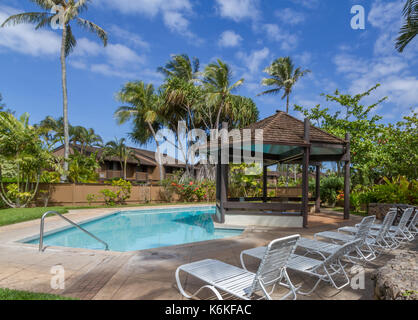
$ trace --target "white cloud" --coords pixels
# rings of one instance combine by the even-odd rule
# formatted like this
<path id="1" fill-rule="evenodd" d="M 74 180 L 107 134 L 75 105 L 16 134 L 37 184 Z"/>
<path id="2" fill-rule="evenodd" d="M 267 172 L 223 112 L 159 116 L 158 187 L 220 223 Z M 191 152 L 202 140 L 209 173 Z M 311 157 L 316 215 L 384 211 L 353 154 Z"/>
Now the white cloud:
<path id="1" fill-rule="evenodd" d="M 150 48 L 150 44 L 147 42 L 143 40 L 141 36 L 135 33 L 126 30 L 116 25 L 112 25 L 109 29 L 110 37 L 114 36 L 132 44 L 133 46 L 147 50 Z"/>
<path id="2" fill-rule="evenodd" d="M 219 42 L 218 42 L 220 46 L 225 47 L 234 47 L 239 46 L 241 42 L 243 39 L 241 36 L 233 31 L 229 30 L 223 32 L 220 37 Z"/>
<path id="3" fill-rule="evenodd" d="M 190 0 L 172 0 L 168 1 L 162 0 L 120 0 L 116 1 L 112 0 L 101 0 L 96 2 L 98 5 L 100 1 L 102 6 L 113 8 L 118 10 L 124 14 L 142 14 L 152 18 L 156 17 L 157 15 L 161 15 L 165 25 L 172 31 L 180 34 L 192 40 L 195 44 L 200 44 L 203 40 L 198 38 L 196 35 L 189 30 L 189 21 L 186 17 L 193 13 L 192 6 Z"/>
<path id="4" fill-rule="evenodd" d="M 418 51 L 418 47 L 416 43 L 412 43 L 406 49 L 403 54 L 399 54 L 395 48 L 395 42 L 401 23 L 401 14 L 403 6 L 402 1 L 389 1 L 375 0 L 372 4 L 368 17 L 368 21 L 377 33 L 377 39 L 374 44 L 373 56 L 367 58 L 353 54 L 349 54 L 347 50 L 341 50 L 334 58 L 334 63 L 336 64 L 338 72 L 342 73 L 349 82 L 349 90 L 351 94 L 356 94 L 366 91 L 378 83 L 382 85 L 372 96 L 364 98 L 366 102 L 374 103 L 378 99 L 384 96 L 388 96 L 388 100 L 385 105 L 392 108 L 390 112 L 399 114 L 406 111 L 411 107 L 415 107 L 418 100 L 418 80 L 413 68 L 416 68 L 416 55 Z"/>
<path id="5" fill-rule="evenodd" d="M 284 8 L 286 9 L 278 10 L 274 13 L 282 22 L 286 24 L 295 25 L 300 24 L 304 22 L 306 18 L 304 14 L 300 12 L 294 10 L 290 8 Z"/>
<path id="6" fill-rule="evenodd" d="M 298 5 L 300 5 L 307 8 L 312 9 L 318 7 L 319 3 L 319 0 L 290 0 L 293 2 Z"/>
<path id="7" fill-rule="evenodd" d="M 299 61 L 301 65 L 302 64 L 305 67 L 310 64 L 311 64 L 312 58 L 312 54 L 309 52 L 305 51 L 300 54 L 295 55 L 295 59 Z"/>
<path id="8" fill-rule="evenodd" d="M 259 14 L 258 6 L 259 2 L 258 0 L 216 0 L 217 5 L 217 9 L 220 15 L 220 16 L 234 20 L 236 22 L 246 19 L 256 19 Z"/>
<path id="9" fill-rule="evenodd" d="M 33 25 L 25 24 L 15 26 L 11 26 L 0 28 L 0 47 L 6 48 L 13 51 L 33 56 L 58 55 L 60 51 L 60 42 L 61 44 L 60 36 L 56 33 L 46 30 L 35 30 Z M 2 23 L 11 15 L 19 13 L 16 9 L 4 6 L 0 6 L 0 23 Z"/>
<path id="10" fill-rule="evenodd" d="M 239 52 L 237 53 L 237 57 L 242 60 L 245 64 L 246 68 L 248 69 L 251 74 L 262 71 L 261 64 L 264 60 L 268 58 L 270 54 L 270 50 L 266 47 L 264 49 L 252 51 L 250 54 L 246 54 L 243 52 Z"/>
<path id="11" fill-rule="evenodd" d="M 274 24 L 265 24 L 261 27 L 266 33 L 267 37 L 272 41 L 279 42 L 282 50 L 286 50 L 287 51 L 293 49 L 297 46 L 298 42 L 298 38 L 297 36 L 286 31 L 279 27 L 278 25 Z"/>
<path id="12" fill-rule="evenodd" d="M 60 52 L 61 39 L 58 33 L 46 30 L 35 30 L 33 25 L 27 24 L 7 27 L 0 29 L 0 47 L 4 47 L 13 51 L 28 55 L 37 56 L 54 55 L 58 57 Z M 124 45 L 115 43 L 108 44 L 106 48 L 97 42 L 85 38 L 77 39 L 77 45 L 72 55 L 76 58 L 71 64 L 79 68 L 83 66 L 86 62 L 81 63 L 79 58 L 97 58 L 102 56 L 107 64 L 117 67 L 123 67 L 128 65 L 144 63 L 145 57 L 138 54 L 131 49 Z M 0 9 L 0 21 L 3 22 L 8 16 L 20 12 L 15 9 L 1 6 Z"/>

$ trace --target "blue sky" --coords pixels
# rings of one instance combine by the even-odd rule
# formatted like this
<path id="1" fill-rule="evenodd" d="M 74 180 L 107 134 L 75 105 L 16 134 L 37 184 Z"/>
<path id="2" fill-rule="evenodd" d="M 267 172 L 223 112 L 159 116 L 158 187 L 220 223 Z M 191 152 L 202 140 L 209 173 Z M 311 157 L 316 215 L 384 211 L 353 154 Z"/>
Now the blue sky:
<path id="1" fill-rule="evenodd" d="M 375 96 L 368 97 L 366 102 L 374 103 L 379 97 L 388 96 L 389 100 L 377 111 L 387 123 L 399 120 L 412 108 L 418 110 L 418 68 L 417 64 L 418 40 L 414 40 L 402 55 L 394 50 L 394 41 L 400 26 L 403 1 L 370 0 L 175 0 L 93 0 L 88 11 L 82 17 L 93 21 L 109 32 L 110 40 L 108 47 L 104 49 L 95 37 L 74 27 L 79 46 L 68 60 L 69 114 L 71 124 L 92 127 L 106 140 L 125 136 L 130 126 L 117 126 L 112 114 L 119 105 L 114 96 L 124 83 L 130 80 L 141 80 L 160 85 L 163 78 L 155 70 L 169 59 L 171 54 L 187 53 L 200 59 L 202 66 L 219 57 L 231 65 L 236 79 L 245 78 L 245 83 L 238 93 L 254 98 L 260 111 L 261 118 L 271 115 L 278 109 L 283 110 L 285 103 L 278 97 L 255 97 L 263 88 L 260 84 L 264 68 L 276 58 L 290 55 L 297 65 L 312 70 L 311 74 L 298 83 L 290 101 L 310 108 L 319 103 L 323 106 L 329 106 L 319 94 L 334 92 L 336 88 L 353 94 L 362 92 L 378 83 L 382 84 Z M 61 117 L 62 111 L 59 53 L 60 38 L 59 31 L 48 29 L 37 31 L 30 25 L 0 29 L 0 91 L 6 104 L 18 114 L 29 112 L 33 124 L 48 116 Z M 10 14 L 24 11 L 33 11 L 37 8 L 29 1 L 16 0 L 2 0 L 0 6 L 0 23 Z M 366 15 L 366 30 L 352 30 L 350 23 L 352 16 L 351 7 L 356 4 L 364 5 Z"/>

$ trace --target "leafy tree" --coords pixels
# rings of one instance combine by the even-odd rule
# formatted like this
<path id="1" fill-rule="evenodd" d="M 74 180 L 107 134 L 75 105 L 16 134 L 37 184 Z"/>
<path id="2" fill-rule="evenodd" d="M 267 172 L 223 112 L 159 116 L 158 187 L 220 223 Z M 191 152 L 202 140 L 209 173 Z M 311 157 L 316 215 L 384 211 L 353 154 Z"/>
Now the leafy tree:
<path id="1" fill-rule="evenodd" d="M 160 112 L 161 104 L 152 84 L 146 84 L 142 81 L 137 81 L 135 82 L 128 82 L 117 95 L 119 101 L 128 104 L 128 106 L 120 106 L 115 113 L 115 116 L 119 124 L 123 124 L 129 121 L 133 121 L 134 128 L 130 136 L 134 141 L 140 144 L 145 144 L 153 139 L 156 143 L 157 149 L 157 154 L 160 154 L 160 145 L 156 138 L 156 133 L 161 127 L 161 123 Z M 163 168 L 161 164 L 157 160 L 161 179 L 164 177 Z"/>
<path id="2" fill-rule="evenodd" d="M 125 143 L 127 141 L 124 138 L 120 139 L 115 138 L 115 140 L 110 142 L 106 143 L 105 147 L 103 151 L 102 157 L 113 156 L 118 157 L 120 162 L 123 173 L 124 181 L 127 177 L 127 163 L 129 159 L 136 159 L 139 165 L 139 160 L 136 156 L 134 152 L 131 148 L 127 147 Z"/>
<path id="3" fill-rule="evenodd" d="M 173 55 L 171 60 L 166 63 L 165 67 L 160 67 L 156 70 L 161 73 L 168 79 L 176 78 L 181 79 L 187 82 L 195 82 L 199 81 L 200 71 L 199 73 L 200 65 L 199 59 L 195 57 L 191 60 L 187 54 L 183 54 L 181 55 Z"/>
<path id="4" fill-rule="evenodd" d="M 83 154 L 85 153 L 87 147 L 102 146 L 103 142 L 102 138 L 97 134 L 95 132 L 92 128 L 88 129 L 81 126 L 77 126 L 75 127 L 71 127 L 70 134 L 70 141 L 75 145 L 79 145 L 80 147 L 80 153 Z"/>
<path id="5" fill-rule="evenodd" d="M 25 23 L 36 24 L 36 29 L 48 27 L 57 19 L 62 29 L 61 50 L 60 56 L 61 60 L 62 85 L 63 95 L 63 111 L 64 133 L 64 144 L 65 148 L 64 155 L 64 170 L 68 171 L 69 145 L 68 101 L 66 59 L 76 46 L 77 42 L 73 34 L 71 25 L 74 21 L 81 27 L 97 35 L 106 47 L 108 39 L 107 33 L 102 28 L 90 21 L 84 19 L 78 16 L 84 11 L 87 10 L 90 0 L 30 0 L 44 10 L 43 12 L 29 12 L 13 15 L 6 19 L 1 26 L 2 27 L 21 24 Z M 56 10 L 55 14 L 50 12 Z"/>
<path id="6" fill-rule="evenodd" d="M 398 176 L 404 176 L 412 180 L 418 179 L 417 162 L 418 164 L 418 120 L 417 113 L 412 111 L 411 115 L 404 117 L 402 121 L 382 127 L 377 143 L 381 151 L 382 157 L 381 174 L 386 177 L 391 178 L 395 178 Z"/>
<path id="7" fill-rule="evenodd" d="M 34 126 L 38 128 L 41 138 L 49 149 L 53 149 L 57 143 L 64 144 L 64 121 L 62 117 L 56 119 L 50 116 L 49 115 L 39 123 Z M 69 123 L 69 133 L 72 129 L 72 127 Z"/>
<path id="8" fill-rule="evenodd" d="M 0 111 L 5 110 L 3 109 L 7 106 L 3 103 L 3 98 L 0 92 Z"/>
<path id="9" fill-rule="evenodd" d="M 71 182 L 76 183 L 87 183 L 96 182 L 98 177 L 97 169 L 101 168 L 97 160 L 97 152 L 92 153 L 88 156 L 82 154 L 74 149 L 72 154 L 70 154 L 69 163 L 68 177 Z"/>
<path id="10" fill-rule="evenodd" d="M 1 182 L 0 195 L 1 199 L 10 207 L 26 207 L 34 197 L 38 189 L 41 174 L 43 170 L 53 167 L 54 163 L 53 158 L 49 152 L 44 147 L 39 137 L 39 133 L 37 129 L 29 125 L 29 114 L 24 114 L 18 119 L 9 113 L 0 113 L 0 184 Z M 6 189 L 3 183 L 2 168 L 8 164 L 14 166 L 11 177 L 14 182 L 8 185 Z"/>
<path id="11" fill-rule="evenodd" d="M 399 52 L 403 52 L 406 47 L 415 37 L 418 33 L 418 0 L 406 0 L 406 2 L 403 11 L 403 15 L 405 19 L 405 23 L 401 28 L 399 37 L 397 39 L 396 44 L 396 48 Z"/>
<path id="12" fill-rule="evenodd" d="M 262 92 L 258 95 L 269 95 L 267 94 L 278 95 L 283 89 L 284 93 L 282 99 L 286 99 L 286 113 L 289 113 L 289 98 L 294 86 L 298 80 L 307 74 L 311 72 L 310 70 L 303 70 L 299 67 L 295 69 L 292 59 L 289 57 L 282 57 L 277 59 L 268 67 L 263 71 L 271 77 L 265 78 L 261 81 L 264 86 L 273 87 L 273 88 Z"/>
<path id="13" fill-rule="evenodd" d="M 213 108 L 214 112 L 213 112 L 216 116 L 213 129 L 218 129 L 221 121 L 221 116 L 224 112 L 229 113 L 235 100 L 239 97 L 232 93 L 245 82 L 243 78 L 234 83 L 232 81 L 232 72 L 230 66 L 219 59 L 218 59 L 216 63 L 210 63 L 205 69 L 203 76 L 203 83 L 206 94 L 206 102 L 209 107 Z"/>
<path id="14" fill-rule="evenodd" d="M 393 177 L 401 173 L 412 179 L 416 178 L 416 155 L 418 151 L 416 113 L 395 125 L 385 125 L 380 123 L 381 117 L 377 115 L 371 115 L 374 111 L 386 98 L 381 99 L 368 107 L 360 102 L 380 86 L 377 85 L 366 92 L 353 96 L 341 93 L 337 90 L 333 95 L 324 95 L 327 101 L 336 103 L 344 110 L 339 110 L 334 113 L 330 112 L 329 108 L 321 108 L 320 104 L 311 109 L 295 106 L 295 110 L 301 112 L 319 127 L 344 139 L 346 133 L 350 133 L 351 141 L 352 179 L 354 184 L 369 185 L 379 181 L 383 176 Z"/>

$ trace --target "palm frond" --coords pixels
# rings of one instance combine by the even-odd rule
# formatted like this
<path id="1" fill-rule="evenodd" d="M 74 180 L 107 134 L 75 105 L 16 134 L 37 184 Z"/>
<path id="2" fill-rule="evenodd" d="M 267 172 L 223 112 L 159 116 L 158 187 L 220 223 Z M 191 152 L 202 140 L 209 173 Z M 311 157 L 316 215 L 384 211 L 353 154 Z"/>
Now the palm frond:
<path id="1" fill-rule="evenodd" d="M 276 89 L 272 89 L 264 91 L 256 95 L 258 96 L 267 95 L 272 95 L 270 94 L 274 95 L 279 94 L 281 90 L 281 88 L 274 88 Z"/>
<path id="2" fill-rule="evenodd" d="M 415 37 L 418 33 L 418 0 L 407 0 L 404 7 L 403 11 L 403 15 L 405 18 L 405 24 L 401 27 L 400 34 L 396 41 L 395 47 L 399 52 L 403 52 L 406 47 Z"/>
<path id="3" fill-rule="evenodd" d="M 48 0 L 29 0 L 34 3 L 40 7 L 46 10 L 49 10 L 54 6 L 58 4 L 59 4 L 60 1 Z"/>
<path id="4" fill-rule="evenodd" d="M 77 42 L 72 32 L 70 25 L 68 25 L 66 26 L 67 30 L 67 33 L 65 41 L 65 55 L 66 57 L 73 51 L 76 46 Z"/>
<path id="5" fill-rule="evenodd" d="M 403 52 L 406 47 L 415 37 L 418 33 L 418 20 L 414 22 L 415 21 L 408 20 L 405 25 L 403 25 L 400 31 L 400 36 L 397 38 L 395 47 L 399 52 Z"/>
<path id="6" fill-rule="evenodd" d="M 106 45 L 107 47 L 108 37 L 107 32 L 103 29 L 97 25 L 92 22 L 81 18 L 77 18 L 77 23 L 82 27 L 91 32 L 96 34 L 102 41 L 105 47 Z"/>
<path id="7" fill-rule="evenodd" d="M 52 20 L 54 16 L 52 15 L 49 16 L 44 18 L 36 25 L 35 29 L 37 30 L 41 28 L 48 27 L 51 25 Z"/>
<path id="8" fill-rule="evenodd" d="M 87 10 L 88 8 L 88 4 L 92 1 L 90 0 L 79 0 L 75 5 L 76 10 L 77 8 L 78 13 L 80 13 Z"/>
<path id="9" fill-rule="evenodd" d="M 40 23 L 46 18 L 50 16 L 50 13 L 30 12 L 26 13 L 24 13 L 13 15 L 8 18 L 2 23 L 1 27 L 10 26 L 12 26 L 26 23 L 27 24 Z"/>

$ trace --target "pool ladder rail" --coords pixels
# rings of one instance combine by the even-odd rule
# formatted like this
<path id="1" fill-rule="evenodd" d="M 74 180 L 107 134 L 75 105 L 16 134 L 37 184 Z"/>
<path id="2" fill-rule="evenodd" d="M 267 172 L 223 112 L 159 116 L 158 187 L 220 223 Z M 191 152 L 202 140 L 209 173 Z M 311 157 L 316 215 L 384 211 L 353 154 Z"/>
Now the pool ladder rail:
<path id="1" fill-rule="evenodd" d="M 58 216 L 62 218 L 64 220 L 80 230 L 96 240 L 104 245 L 106 251 L 109 251 L 109 245 L 104 241 L 100 239 L 74 222 L 69 219 L 65 217 L 61 214 L 55 211 L 48 211 L 43 215 L 41 219 L 40 230 L 39 251 L 39 252 L 43 252 L 45 248 L 44 248 L 43 244 L 44 232 L 44 224 L 45 218 L 49 215 L 53 214 Z"/>

